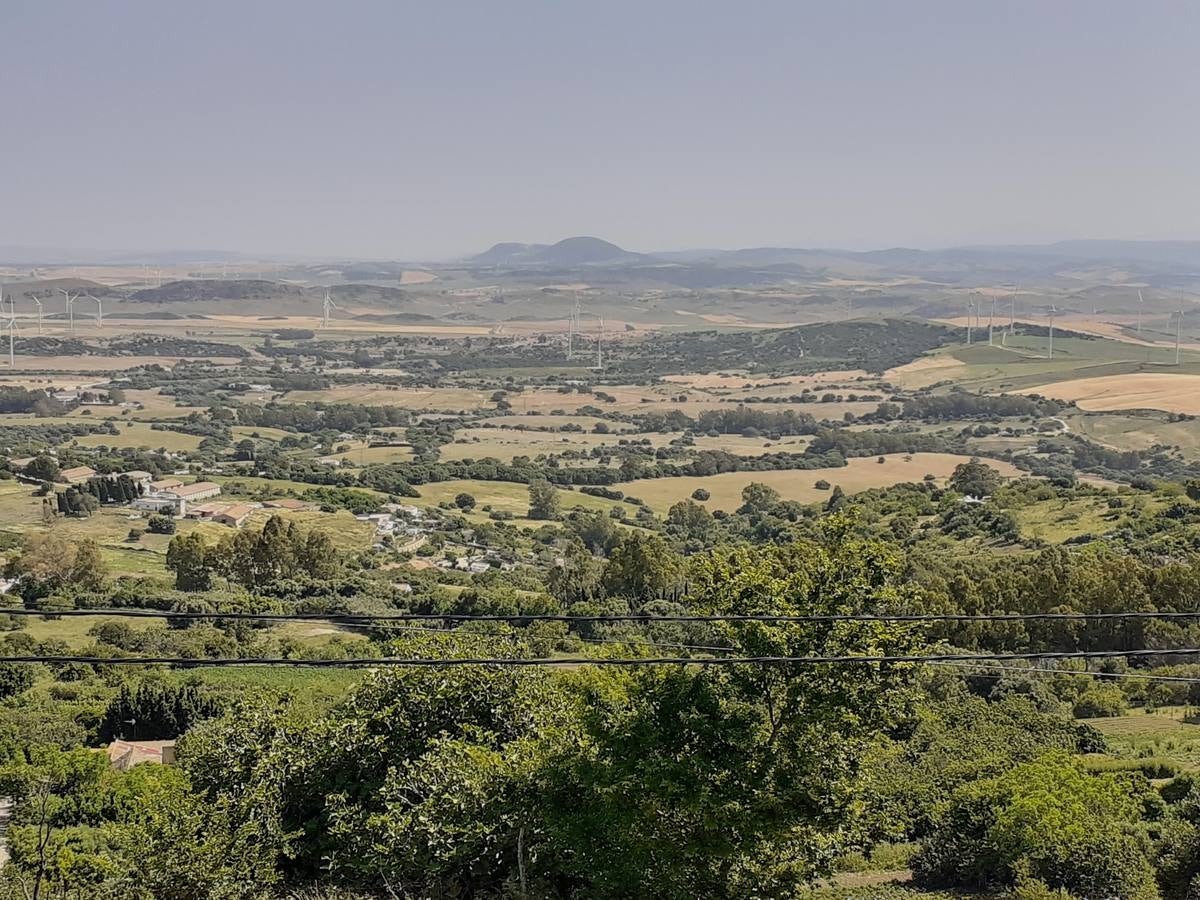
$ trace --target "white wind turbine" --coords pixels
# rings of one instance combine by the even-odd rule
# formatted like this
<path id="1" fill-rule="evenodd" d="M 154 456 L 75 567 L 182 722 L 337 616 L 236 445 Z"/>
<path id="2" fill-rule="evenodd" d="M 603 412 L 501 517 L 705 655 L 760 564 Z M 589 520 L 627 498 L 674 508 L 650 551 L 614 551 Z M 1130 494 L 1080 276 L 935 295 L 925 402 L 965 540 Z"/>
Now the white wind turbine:
<path id="1" fill-rule="evenodd" d="M 97 315 L 96 313 L 97 330 L 102 329 L 103 325 L 102 310 L 102 302 L 100 298 L 94 296 L 88 293 L 85 296 L 97 303 Z"/>
<path id="2" fill-rule="evenodd" d="M 72 295 L 69 290 L 63 289 L 58 289 L 59 292 L 63 294 L 65 298 L 66 312 L 68 317 L 70 333 L 74 334 L 73 315 L 73 304 L 81 295 Z"/>
<path id="3" fill-rule="evenodd" d="M 332 310 L 345 311 L 332 300 L 330 291 L 327 289 L 323 300 L 322 329 L 328 328 L 330 324 Z"/>
<path id="4" fill-rule="evenodd" d="M 43 334 L 43 305 L 41 300 L 36 297 L 32 297 L 37 310 L 37 322 L 38 334 L 39 336 Z"/>
<path id="5" fill-rule="evenodd" d="M 1142 319 L 1144 303 L 1144 299 L 1140 288 L 1138 291 L 1138 299 L 1139 303 L 1137 317 L 1137 332 L 1140 336 L 1142 332 Z"/>
<path id="6" fill-rule="evenodd" d="M 8 319 L 2 327 L 7 328 L 9 337 L 9 369 L 15 369 L 15 336 L 17 329 L 15 314 L 15 301 L 11 310 Z M 2 307 L 2 298 L 0 298 L 0 307 Z"/>

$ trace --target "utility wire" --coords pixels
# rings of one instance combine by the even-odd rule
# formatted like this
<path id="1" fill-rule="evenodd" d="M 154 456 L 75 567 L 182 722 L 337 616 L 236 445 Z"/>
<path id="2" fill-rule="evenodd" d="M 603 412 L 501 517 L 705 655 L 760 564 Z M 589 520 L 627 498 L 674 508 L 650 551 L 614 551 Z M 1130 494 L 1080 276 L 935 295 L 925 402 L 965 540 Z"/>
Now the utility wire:
<path id="1" fill-rule="evenodd" d="M 989 663 L 971 663 L 930 661 L 929 665 L 952 667 L 963 669 L 987 669 L 992 671 L 976 673 L 978 675 L 986 677 L 1000 677 L 990 673 L 996 670 L 1015 673 L 1053 675 L 1082 675 L 1101 678 L 1124 679 L 1134 679 L 1158 682 L 1177 682 L 1193 684 L 1200 683 L 1200 677 L 1160 675 L 1123 672 L 1112 673 L 1089 670 L 1049 669 L 1026 666 L 1008 666 Z"/>
<path id="2" fill-rule="evenodd" d="M 240 666 L 274 666 L 339 668 L 492 666 L 497 667 L 559 666 L 619 666 L 677 665 L 688 666 L 761 665 L 799 666 L 809 665 L 888 664 L 1074 659 L 1127 658 L 1147 658 L 1167 656 L 1200 655 L 1200 648 L 1043 652 L 996 654 L 780 656 L 728 657 L 654 657 L 632 658 L 576 657 L 548 658 L 493 657 L 434 659 L 430 658 L 395 658 L 298 659 L 263 657 L 202 659 L 181 657 L 15 656 L 0 657 L 0 663 L 40 663 L 51 664 L 74 663 L 109 665 L 168 665 L 184 668 Z"/>
<path id="3" fill-rule="evenodd" d="M 570 637 L 585 643 L 600 644 L 612 644 L 693 650 L 709 652 L 733 652 L 736 648 L 725 646 L 691 644 L 659 641 L 650 639 L 600 638 L 569 634 Z M 466 630 L 449 630 L 426 627 L 384 624 L 378 625 L 364 625 L 352 624 L 347 627 L 372 628 L 393 631 L 399 631 L 455 637 L 465 637 L 476 636 L 502 638 L 512 638 L 521 637 L 522 633 L 518 631 L 505 632 L 493 630 L 481 631 L 476 629 Z"/>

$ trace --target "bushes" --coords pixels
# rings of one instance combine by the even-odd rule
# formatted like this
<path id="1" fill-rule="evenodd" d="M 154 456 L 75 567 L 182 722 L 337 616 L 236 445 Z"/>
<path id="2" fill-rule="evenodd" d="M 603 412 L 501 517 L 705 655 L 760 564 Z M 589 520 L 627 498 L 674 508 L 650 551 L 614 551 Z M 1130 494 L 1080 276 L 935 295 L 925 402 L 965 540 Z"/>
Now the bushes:
<path id="1" fill-rule="evenodd" d="M 1089 775 L 1081 764 L 1055 752 L 998 777 L 967 784 L 955 792 L 936 830 L 924 843 L 912 864 L 917 882 L 935 886 L 986 887 L 1011 886 L 1020 879 L 1041 881 L 1050 889 L 1064 889 L 1084 897 L 1120 897 L 1129 900 L 1149 900 L 1158 896 L 1149 857 L 1150 842 L 1141 824 L 1144 803 L 1153 793 L 1146 781 L 1131 786 L 1125 777 L 1107 774 Z"/>
<path id="2" fill-rule="evenodd" d="M 710 492 L 706 489 L 702 488 L 698 488 L 693 491 L 691 496 L 693 500 L 699 501 L 701 502 L 709 500 L 711 496 Z"/>
<path id="3" fill-rule="evenodd" d="M 147 527 L 150 532 L 155 534 L 170 535 L 176 533 L 176 523 L 174 518 L 166 515 L 153 515 L 148 520 Z"/>
<path id="4" fill-rule="evenodd" d="M 1119 716 L 1128 710 L 1128 703 L 1124 693 L 1114 684 L 1094 684 L 1078 697 L 1072 711 L 1077 718 L 1093 718 Z"/>

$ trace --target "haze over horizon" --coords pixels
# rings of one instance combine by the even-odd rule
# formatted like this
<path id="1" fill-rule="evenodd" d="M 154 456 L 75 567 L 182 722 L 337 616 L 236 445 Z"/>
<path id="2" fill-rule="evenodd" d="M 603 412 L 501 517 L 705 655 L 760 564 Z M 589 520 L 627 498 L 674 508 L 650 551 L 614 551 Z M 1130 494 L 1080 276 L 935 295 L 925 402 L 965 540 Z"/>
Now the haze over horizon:
<path id="1" fill-rule="evenodd" d="M 906 4 L 756 4 L 751 12 L 701 10 L 677 0 L 580 6 L 522 0 L 502 6 L 213 2 L 162 14 L 158 4 L 134 0 L 121 17 L 93 4 L 15 2 L 0 8 L 0 26 L 8 36 L 0 160 L 10 177 L 0 198 L 0 245 L 154 251 L 207 248 L 267 255 L 438 259 L 468 255 L 501 241 L 549 243 L 587 233 L 638 251 L 780 246 L 862 249 L 1046 242 L 1087 238 L 1142 240 L 1199 238 L 1200 184 L 1192 172 L 1200 137 L 1195 111 L 1200 90 L 1194 47 L 1200 9 L 1186 3 L 1010 3 L 998 8 L 930 0 Z"/>

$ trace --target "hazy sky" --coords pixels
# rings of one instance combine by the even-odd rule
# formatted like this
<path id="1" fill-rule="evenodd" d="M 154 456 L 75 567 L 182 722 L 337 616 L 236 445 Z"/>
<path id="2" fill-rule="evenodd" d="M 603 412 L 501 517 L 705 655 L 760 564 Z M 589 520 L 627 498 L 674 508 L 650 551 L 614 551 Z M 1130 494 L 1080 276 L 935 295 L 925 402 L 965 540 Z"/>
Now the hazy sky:
<path id="1" fill-rule="evenodd" d="M 803 2 L 672 0 L 523 0 L 342 2 L 302 0 L 0 0 L 0 244 L 125 249 L 210 248 L 255 252 L 415 259 L 470 253 L 499 240 L 552 241 L 571 234 L 596 234 L 637 250 L 768 245 L 866 247 L 1052 240 L 1081 237 L 1200 239 L 1200 4 L 1189 2 L 913 0 Z"/>

